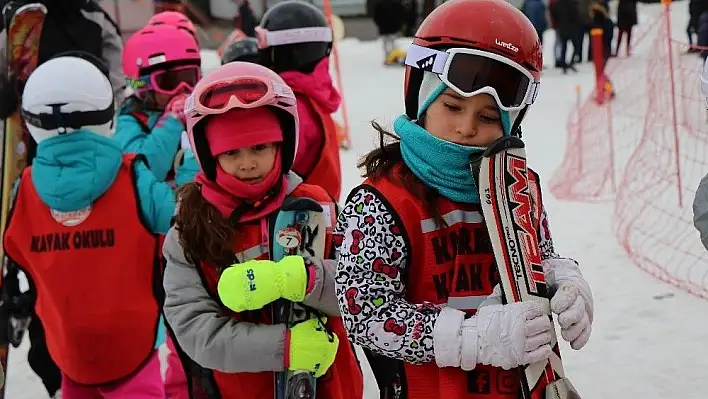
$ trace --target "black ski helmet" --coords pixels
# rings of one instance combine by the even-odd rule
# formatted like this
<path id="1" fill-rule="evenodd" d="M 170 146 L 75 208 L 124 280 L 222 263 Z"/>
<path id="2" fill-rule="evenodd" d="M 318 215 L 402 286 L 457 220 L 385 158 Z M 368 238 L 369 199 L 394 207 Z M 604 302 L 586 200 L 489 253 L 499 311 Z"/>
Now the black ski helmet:
<path id="1" fill-rule="evenodd" d="M 269 47 L 261 50 L 263 64 L 278 73 L 290 70 L 295 70 L 303 72 L 311 72 L 319 61 L 330 54 L 332 46 L 331 42 L 316 42 L 298 43 Z M 322 11 L 313 5 L 299 0 L 288 0 L 279 3 L 268 9 L 261 19 L 260 27 L 269 31 L 279 31 L 292 29 L 316 27 L 329 27 L 328 21 Z"/>
<path id="2" fill-rule="evenodd" d="M 256 63 L 260 63 L 260 56 L 257 39 L 250 37 L 246 37 L 232 41 L 227 45 L 223 52 L 221 60 L 222 65 L 230 62 L 237 61 Z"/>

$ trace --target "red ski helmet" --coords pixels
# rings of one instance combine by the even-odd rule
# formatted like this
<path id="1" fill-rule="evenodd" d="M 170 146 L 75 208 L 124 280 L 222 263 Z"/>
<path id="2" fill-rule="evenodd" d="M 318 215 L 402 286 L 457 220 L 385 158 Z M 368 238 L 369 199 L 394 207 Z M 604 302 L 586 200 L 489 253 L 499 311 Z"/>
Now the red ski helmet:
<path id="1" fill-rule="evenodd" d="M 421 24 L 414 37 L 413 44 L 418 46 L 441 50 L 452 48 L 470 48 L 495 54 L 506 58 L 520 65 L 529 72 L 535 81 L 539 81 L 543 65 L 541 44 L 535 29 L 529 20 L 522 12 L 503 0 L 452 0 L 444 3 L 431 12 Z M 424 71 L 406 65 L 404 88 L 406 113 L 409 118 L 416 119 L 418 111 L 418 96 Z"/>

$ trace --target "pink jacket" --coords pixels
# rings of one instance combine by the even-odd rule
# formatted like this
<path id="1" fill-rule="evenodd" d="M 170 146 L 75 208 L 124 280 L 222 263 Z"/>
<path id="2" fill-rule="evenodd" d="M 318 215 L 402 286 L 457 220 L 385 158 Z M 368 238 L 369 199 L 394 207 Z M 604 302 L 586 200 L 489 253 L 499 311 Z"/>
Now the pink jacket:
<path id="1" fill-rule="evenodd" d="M 280 75 L 296 94 L 299 119 L 299 140 L 297 154 L 292 169 L 297 174 L 304 177 L 308 176 L 320 158 L 324 143 L 324 129 L 315 110 L 306 99 L 312 100 L 329 113 L 333 113 L 338 109 L 341 102 L 341 96 L 334 87 L 329 71 L 329 58 L 323 58 L 311 73 L 307 74 L 297 71 L 283 71 Z"/>

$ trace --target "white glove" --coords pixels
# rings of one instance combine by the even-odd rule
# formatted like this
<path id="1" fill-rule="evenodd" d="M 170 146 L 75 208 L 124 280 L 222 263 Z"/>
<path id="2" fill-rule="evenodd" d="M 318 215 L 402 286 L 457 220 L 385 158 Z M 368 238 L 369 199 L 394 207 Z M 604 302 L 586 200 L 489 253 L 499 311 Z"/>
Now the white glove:
<path id="1" fill-rule="evenodd" d="M 474 316 L 465 319 L 463 312 L 449 308 L 444 308 L 439 315 L 435 325 L 433 334 L 436 362 L 439 367 L 460 367 L 466 371 L 474 369 L 477 364 L 490 365 L 508 370 L 519 366 L 541 361 L 550 357 L 552 351 L 550 347 L 552 323 L 540 304 L 536 302 L 526 302 L 506 305 L 491 305 L 480 308 Z"/>
<path id="2" fill-rule="evenodd" d="M 588 342 L 592 329 L 593 314 L 594 306 L 592 294 L 589 285 L 582 276 L 578 264 L 571 259 L 563 258 L 551 258 L 543 261 L 543 265 L 546 276 L 546 281 L 553 294 L 550 303 L 552 312 L 558 315 L 557 319 L 561 329 L 561 335 L 563 339 L 570 343 L 571 347 L 577 350 L 582 348 Z"/>

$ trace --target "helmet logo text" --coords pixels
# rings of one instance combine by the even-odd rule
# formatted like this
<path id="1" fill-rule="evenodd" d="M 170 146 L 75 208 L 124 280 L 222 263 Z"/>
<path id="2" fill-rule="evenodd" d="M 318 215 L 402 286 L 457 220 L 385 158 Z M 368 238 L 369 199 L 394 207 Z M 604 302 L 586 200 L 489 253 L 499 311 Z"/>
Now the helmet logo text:
<path id="1" fill-rule="evenodd" d="M 514 52 L 518 52 L 519 51 L 518 47 L 517 47 L 510 43 L 504 42 L 498 39 L 495 39 L 495 44 L 499 46 L 510 50 Z"/>

